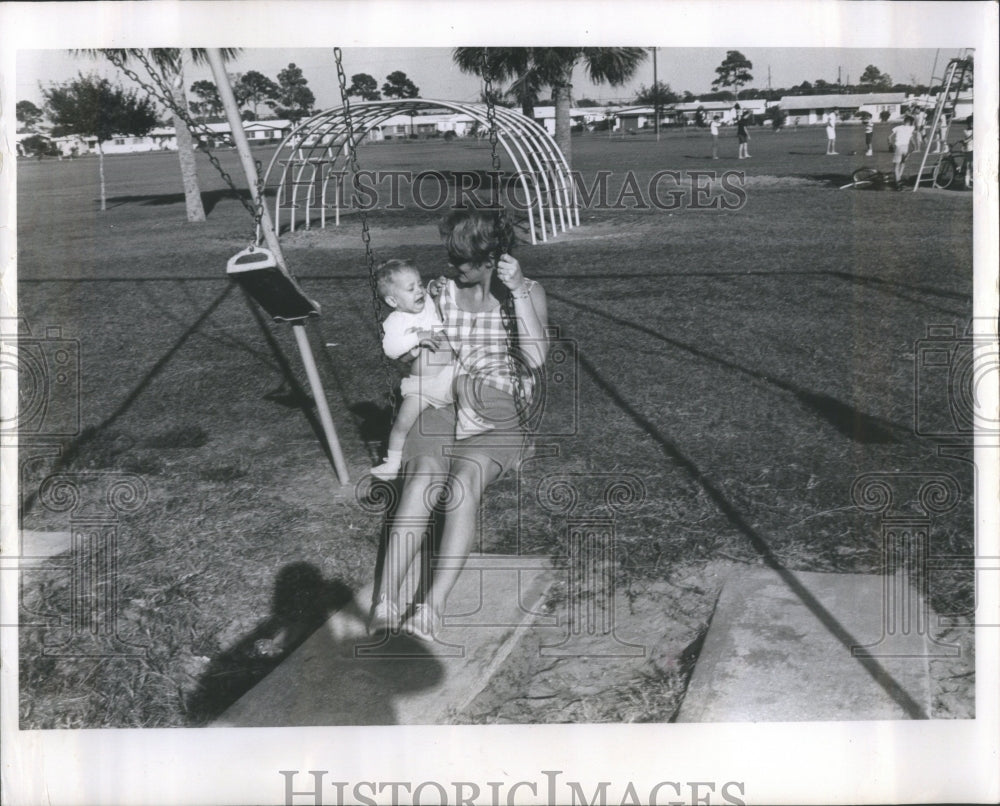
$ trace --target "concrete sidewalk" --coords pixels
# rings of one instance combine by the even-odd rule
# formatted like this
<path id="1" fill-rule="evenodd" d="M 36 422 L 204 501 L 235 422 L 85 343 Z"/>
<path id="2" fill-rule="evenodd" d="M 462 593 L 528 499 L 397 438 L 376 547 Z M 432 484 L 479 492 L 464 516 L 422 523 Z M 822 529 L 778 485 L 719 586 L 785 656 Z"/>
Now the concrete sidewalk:
<path id="1" fill-rule="evenodd" d="M 815 573 L 755 568 L 737 572 L 725 584 L 677 719 L 681 722 L 884 720 L 929 718 L 931 689 L 928 663 L 932 657 L 956 657 L 958 648 L 933 643 L 926 633 L 924 604 L 902 579 L 877 575 Z"/>
<path id="2" fill-rule="evenodd" d="M 408 724 L 447 724 L 476 697 L 528 629 L 543 629 L 559 637 L 556 619 L 540 612 L 545 593 L 555 577 L 547 558 L 488 555 L 471 556 L 449 598 L 444 627 L 437 642 L 430 644 L 400 633 L 379 639 L 366 635 L 367 604 L 371 599 L 371 586 L 357 594 L 354 605 L 336 613 L 265 678 L 223 713 L 213 727 L 317 726 Z"/>

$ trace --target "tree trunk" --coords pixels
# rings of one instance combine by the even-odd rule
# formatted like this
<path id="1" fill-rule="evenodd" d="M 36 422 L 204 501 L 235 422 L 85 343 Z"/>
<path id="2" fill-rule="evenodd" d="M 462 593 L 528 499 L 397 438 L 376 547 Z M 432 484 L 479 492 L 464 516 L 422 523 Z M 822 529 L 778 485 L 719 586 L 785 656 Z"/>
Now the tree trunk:
<path id="1" fill-rule="evenodd" d="M 193 147 L 193 137 L 185 122 L 175 113 L 173 118 L 176 134 L 182 180 L 184 190 L 188 223 L 204 222 L 206 218 L 200 192 L 197 176 L 197 169 Z"/>
<path id="2" fill-rule="evenodd" d="M 102 143 L 98 139 L 97 145 L 99 160 L 100 195 L 100 211 L 106 211 L 106 193 L 105 180 Z"/>
<path id="3" fill-rule="evenodd" d="M 565 72 L 562 80 L 552 85 L 552 93 L 554 105 L 555 121 L 555 141 L 565 157 L 567 163 L 571 168 L 571 123 L 572 65 L 570 65 Z"/>
<path id="4" fill-rule="evenodd" d="M 174 112 L 173 119 L 176 135 L 182 180 L 185 197 L 187 220 L 190 224 L 204 222 L 206 218 L 198 181 L 192 133 L 180 115 Z M 174 83 L 175 101 L 182 109 L 187 110 L 187 101 L 184 83 L 183 63 Z M 185 51 L 182 58 L 185 62 L 189 57 Z"/>

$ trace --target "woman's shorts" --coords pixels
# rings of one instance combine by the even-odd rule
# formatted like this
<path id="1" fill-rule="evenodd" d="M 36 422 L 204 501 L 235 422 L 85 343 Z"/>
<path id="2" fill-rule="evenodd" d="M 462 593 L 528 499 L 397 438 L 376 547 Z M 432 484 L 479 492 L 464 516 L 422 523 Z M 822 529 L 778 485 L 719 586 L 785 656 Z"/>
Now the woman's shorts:
<path id="1" fill-rule="evenodd" d="M 404 468 L 410 461 L 420 457 L 440 457 L 441 470 L 446 470 L 453 457 L 467 457 L 471 460 L 496 465 L 500 473 L 517 468 L 528 444 L 524 432 L 521 428 L 495 429 L 464 439 L 455 439 L 456 413 L 454 405 L 441 408 L 425 409 L 411 429 L 404 444 L 402 460 Z"/>

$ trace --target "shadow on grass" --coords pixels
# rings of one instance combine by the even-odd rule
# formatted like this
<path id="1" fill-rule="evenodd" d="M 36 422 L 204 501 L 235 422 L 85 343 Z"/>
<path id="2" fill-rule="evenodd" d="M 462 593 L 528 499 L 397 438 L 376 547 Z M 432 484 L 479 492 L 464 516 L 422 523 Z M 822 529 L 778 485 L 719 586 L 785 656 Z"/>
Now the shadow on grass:
<path id="1" fill-rule="evenodd" d="M 813 181 L 822 183 L 829 188 L 836 189 L 840 189 L 846 184 L 850 183 L 853 180 L 851 174 L 837 173 L 801 173 L 793 175 L 796 178 L 807 179 Z M 880 190 L 884 189 L 882 186 L 873 186 L 865 188 L 852 188 L 855 190 Z"/>
<path id="2" fill-rule="evenodd" d="M 289 408 L 297 408 L 301 410 L 329 462 L 333 466 L 333 456 L 317 412 L 314 398 L 299 382 L 286 355 L 275 338 L 261 310 L 246 291 L 241 287 L 247 306 L 251 313 L 280 370 L 282 381 L 279 387 L 264 395 L 264 399 Z M 335 377 L 337 389 L 342 392 L 342 386 Z"/>
<path id="3" fill-rule="evenodd" d="M 767 542 L 747 521 L 735 506 L 702 470 L 673 443 L 666 438 L 651 421 L 633 407 L 613 385 L 601 376 L 585 356 L 578 353 L 581 368 L 607 397 L 657 444 L 667 459 L 682 468 L 704 491 L 730 524 L 743 535 L 765 564 L 777 573 L 791 593 L 797 597 L 848 651 L 862 645 L 816 598 L 791 572 L 784 567 Z M 927 719 L 928 715 L 924 707 L 913 699 L 891 674 L 873 658 L 858 656 L 854 658 L 881 688 L 913 719 Z"/>
<path id="4" fill-rule="evenodd" d="M 399 722 L 394 702 L 400 696 L 438 687 L 445 676 L 442 664 L 422 641 L 402 633 L 366 636 L 363 626 L 368 620 L 368 608 L 359 606 L 352 591 L 339 580 L 326 580 L 313 564 L 297 561 L 282 568 L 276 575 L 271 615 L 211 662 L 185 706 L 188 726 L 204 726 L 223 717 L 226 726 L 387 725 Z M 283 675 L 232 714 L 225 713 L 309 640 L 308 653 L 295 661 L 300 664 L 277 673 Z M 324 626 L 333 614 L 340 612 L 338 628 Z M 345 633 L 339 638 L 334 635 L 342 629 Z"/>
<path id="5" fill-rule="evenodd" d="M 185 193 L 129 195 L 112 196 L 106 199 L 106 203 L 109 209 L 116 207 L 129 205 L 146 206 L 167 206 L 181 204 L 185 204 Z M 200 194 L 206 215 L 210 214 L 218 203 L 224 199 L 231 199 L 236 197 L 247 202 L 251 202 L 251 195 L 249 190 L 241 189 L 236 193 L 230 189 L 219 189 L 208 191 L 204 191 Z M 270 195 L 265 191 L 265 196 Z"/>
<path id="6" fill-rule="evenodd" d="M 235 644 L 213 660 L 200 679 L 198 688 L 186 704 L 188 724 L 201 725 L 216 718 L 267 675 L 314 632 L 335 612 L 353 604 L 353 592 L 338 580 L 325 580 L 319 570 L 310 563 L 296 562 L 285 566 L 278 572 L 275 580 L 271 614 Z"/>
<path id="7" fill-rule="evenodd" d="M 350 406 L 349 410 L 355 418 L 361 439 L 372 455 L 368 458 L 379 463 L 386 448 L 386 441 L 391 429 L 393 418 L 391 406 L 381 405 L 371 401 L 364 401 Z"/>
<path id="8" fill-rule="evenodd" d="M 101 423 L 83 430 L 77 438 L 71 441 L 56 461 L 51 472 L 57 472 L 72 466 L 79 461 L 85 449 L 111 434 L 110 427 L 123 417 L 160 374 L 172 359 L 227 298 L 236 284 L 229 284 L 222 291 L 154 364 L 140 381 Z M 334 462 L 315 408 L 315 402 L 297 379 L 288 360 L 256 304 L 244 293 L 246 303 L 274 357 L 283 379 L 283 385 L 266 397 L 279 404 L 301 409 L 331 466 Z M 22 511 L 28 511 L 37 499 L 38 491 L 34 490 L 22 500 Z M 202 444 L 208 441 L 208 436 L 202 433 Z"/>
<path id="9" fill-rule="evenodd" d="M 98 425 L 84 429 L 77 438 L 70 443 L 56 461 L 52 472 L 56 472 L 71 466 L 80 456 L 83 449 L 107 433 L 107 429 L 122 417 L 160 374 L 169 362 L 224 301 L 232 291 L 233 285 L 228 285 L 207 307 L 173 344 L 155 363 L 135 387 L 128 393 L 123 401 Z M 36 500 L 38 491 L 34 490 L 22 501 L 22 511 L 28 511 Z"/>
<path id="10" fill-rule="evenodd" d="M 733 362 L 670 338 L 652 329 L 548 291 L 549 298 L 603 318 L 618 325 L 636 330 L 701 359 L 773 386 L 794 395 L 799 402 L 831 425 L 844 436 L 862 444 L 892 444 L 900 441 L 896 435 L 902 429 L 890 421 L 861 412 L 851 406 L 828 395 L 807 390 L 785 380 L 749 369 Z"/>
<path id="11" fill-rule="evenodd" d="M 888 293 L 892 293 L 904 300 L 913 301 L 912 297 L 904 295 L 909 292 L 965 302 L 971 302 L 970 294 L 926 286 L 900 282 L 876 276 L 833 270 L 799 271 L 779 271 L 742 270 L 736 271 L 691 272 L 685 271 L 615 272 L 590 272 L 586 273 L 554 272 L 546 274 L 546 280 L 583 281 L 604 280 L 620 281 L 629 280 L 662 279 L 667 277 L 718 279 L 757 277 L 766 278 L 785 278 L 789 277 L 820 278 L 830 277 L 861 286 L 875 287 Z M 969 316 L 966 311 L 951 311 L 940 309 L 947 313 L 964 317 Z M 313 278 L 337 280 L 342 278 L 331 276 Z M 925 305 L 930 305 L 924 300 L 918 300 Z"/>

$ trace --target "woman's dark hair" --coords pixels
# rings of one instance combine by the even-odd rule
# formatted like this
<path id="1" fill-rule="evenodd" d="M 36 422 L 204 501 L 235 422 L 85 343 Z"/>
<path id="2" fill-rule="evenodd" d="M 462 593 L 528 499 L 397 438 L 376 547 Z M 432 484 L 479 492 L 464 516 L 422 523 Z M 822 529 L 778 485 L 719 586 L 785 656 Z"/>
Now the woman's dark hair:
<path id="1" fill-rule="evenodd" d="M 439 231 L 449 255 L 449 260 L 456 265 L 468 262 L 476 264 L 483 264 L 489 259 L 498 260 L 501 254 L 511 252 L 516 241 L 512 226 L 502 211 L 492 210 L 458 209 L 448 214 L 439 225 Z"/>

